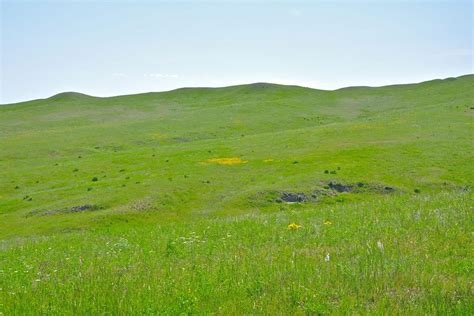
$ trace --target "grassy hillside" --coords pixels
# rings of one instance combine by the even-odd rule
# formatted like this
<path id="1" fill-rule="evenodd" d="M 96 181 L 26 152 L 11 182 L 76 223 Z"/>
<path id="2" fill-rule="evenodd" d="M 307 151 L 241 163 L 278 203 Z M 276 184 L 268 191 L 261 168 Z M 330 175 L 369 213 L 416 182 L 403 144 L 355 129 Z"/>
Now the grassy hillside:
<path id="1" fill-rule="evenodd" d="M 222 88 L 186 88 L 167 92 L 100 98 L 69 92 L 41 100 L 0 106 L 0 289 L 0 314 L 97 314 L 108 310 L 141 314 L 148 313 L 286 314 L 291 313 L 444 313 L 472 314 L 474 310 L 472 183 L 474 179 L 473 143 L 474 75 L 380 88 L 356 87 L 330 91 L 262 83 Z"/>

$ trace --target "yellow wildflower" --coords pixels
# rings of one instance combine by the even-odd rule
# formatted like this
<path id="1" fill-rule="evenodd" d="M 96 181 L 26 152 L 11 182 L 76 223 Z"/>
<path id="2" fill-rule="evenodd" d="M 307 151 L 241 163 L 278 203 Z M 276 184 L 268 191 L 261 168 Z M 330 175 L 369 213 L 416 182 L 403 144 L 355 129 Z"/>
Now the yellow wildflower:
<path id="1" fill-rule="evenodd" d="M 288 229 L 293 230 L 295 230 L 301 228 L 302 226 L 295 223 L 292 223 L 288 225 Z"/>
<path id="2" fill-rule="evenodd" d="M 228 158 L 215 158 L 209 159 L 204 162 L 209 163 L 214 163 L 222 165 L 226 165 L 243 164 L 247 163 L 249 161 L 242 160 L 241 158 L 237 157 L 232 157 Z"/>
<path id="3" fill-rule="evenodd" d="M 326 220 L 325 222 L 324 220 L 324 225 L 332 225 L 332 222 L 328 220 Z"/>

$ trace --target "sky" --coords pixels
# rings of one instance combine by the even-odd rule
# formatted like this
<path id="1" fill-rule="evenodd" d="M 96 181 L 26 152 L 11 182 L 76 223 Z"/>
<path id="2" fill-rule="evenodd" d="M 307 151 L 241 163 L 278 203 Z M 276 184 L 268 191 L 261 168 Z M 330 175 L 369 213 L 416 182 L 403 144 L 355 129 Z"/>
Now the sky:
<path id="1" fill-rule="evenodd" d="M 473 73 L 473 1 L 452 0 L 422 1 L 411 0 L 281 1 L 131 1 L 88 1 L 48 1 L 0 0 L 0 41 L 0 100 L 2 104 L 47 97 L 65 91 L 75 91 L 97 96 L 106 96 L 169 90 L 181 87 L 208 86 L 214 87 L 256 82 L 267 82 L 298 85 L 322 89 L 333 89 L 357 85 L 379 86 L 388 84 L 409 83 Z"/>

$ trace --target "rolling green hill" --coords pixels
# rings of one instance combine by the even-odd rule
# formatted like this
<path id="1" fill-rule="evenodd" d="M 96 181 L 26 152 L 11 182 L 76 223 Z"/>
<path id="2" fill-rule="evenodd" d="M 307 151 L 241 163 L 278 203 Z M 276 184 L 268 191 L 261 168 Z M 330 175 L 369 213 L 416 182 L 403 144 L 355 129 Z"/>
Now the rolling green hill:
<path id="1" fill-rule="evenodd" d="M 137 314 L 150 313 L 282 314 L 295 313 L 449 313 L 468 314 L 474 310 L 472 185 L 474 178 L 473 114 L 474 108 L 474 74 L 456 78 L 376 88 L 354 87 L 330 91 L 263 83 L 220 88 L 186 88 L 164 92 L 102 98 L 71 92 L 58 94 L 50 98 L 0 106 L 0 289 L 0 313 L 97 314 L 109 309 Z"/>

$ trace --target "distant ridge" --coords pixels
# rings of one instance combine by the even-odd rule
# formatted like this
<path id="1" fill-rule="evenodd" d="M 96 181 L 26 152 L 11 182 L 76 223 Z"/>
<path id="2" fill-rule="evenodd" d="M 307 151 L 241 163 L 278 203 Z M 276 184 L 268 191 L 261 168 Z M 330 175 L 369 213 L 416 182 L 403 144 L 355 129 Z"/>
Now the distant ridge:
<path id="1" fill-rule="evenodd" d="M 463 79 L 474 76 L 474 74 L 466 74 L 461 76 L 438 79 L 434 79 L 420 82 L 412 83 L 393 84 L 381 86 L 349 86 L 331 90 L 327 90 L 297 85 L 288 85 L 264 82 L 258 82 L 246 84 L 218 87 L 183 87 L 165 91 L 160 91 L 136 93 L 103 97 L 92 96 L 83 93 L 70 91 L 56 94 L 48 98 L 28 100 L 19 102 L 0 104 L 1 105 L 10 105 L 45 100 L 62 102 L 77 101 L 89 99 L 93 99 L 127 97 L 150 94 L 172 93 L 176 93 L 184 91 L 188 92 L 198 90 L 217 91 L 215 90 L 245 89 L 244 93 L 249 93 L 262 91 L 266 91 L 279 88 L 298 88 L 308 90 L 324 92 L 351 90 L 368 89 L 380 89 L 392 87 L 398 87 L 431 84 L 441 82 L 445 82 L 454 81 L 459 79 Z"/>
<path id="2" fill-rule="evenodd" d="M 85 94 L 77 92 L 62 92 L 47 98 L 48 100 L 57 101 L 68 101 L 81 100 L 89 98 L 98 98 L 96 97 Z"/>

